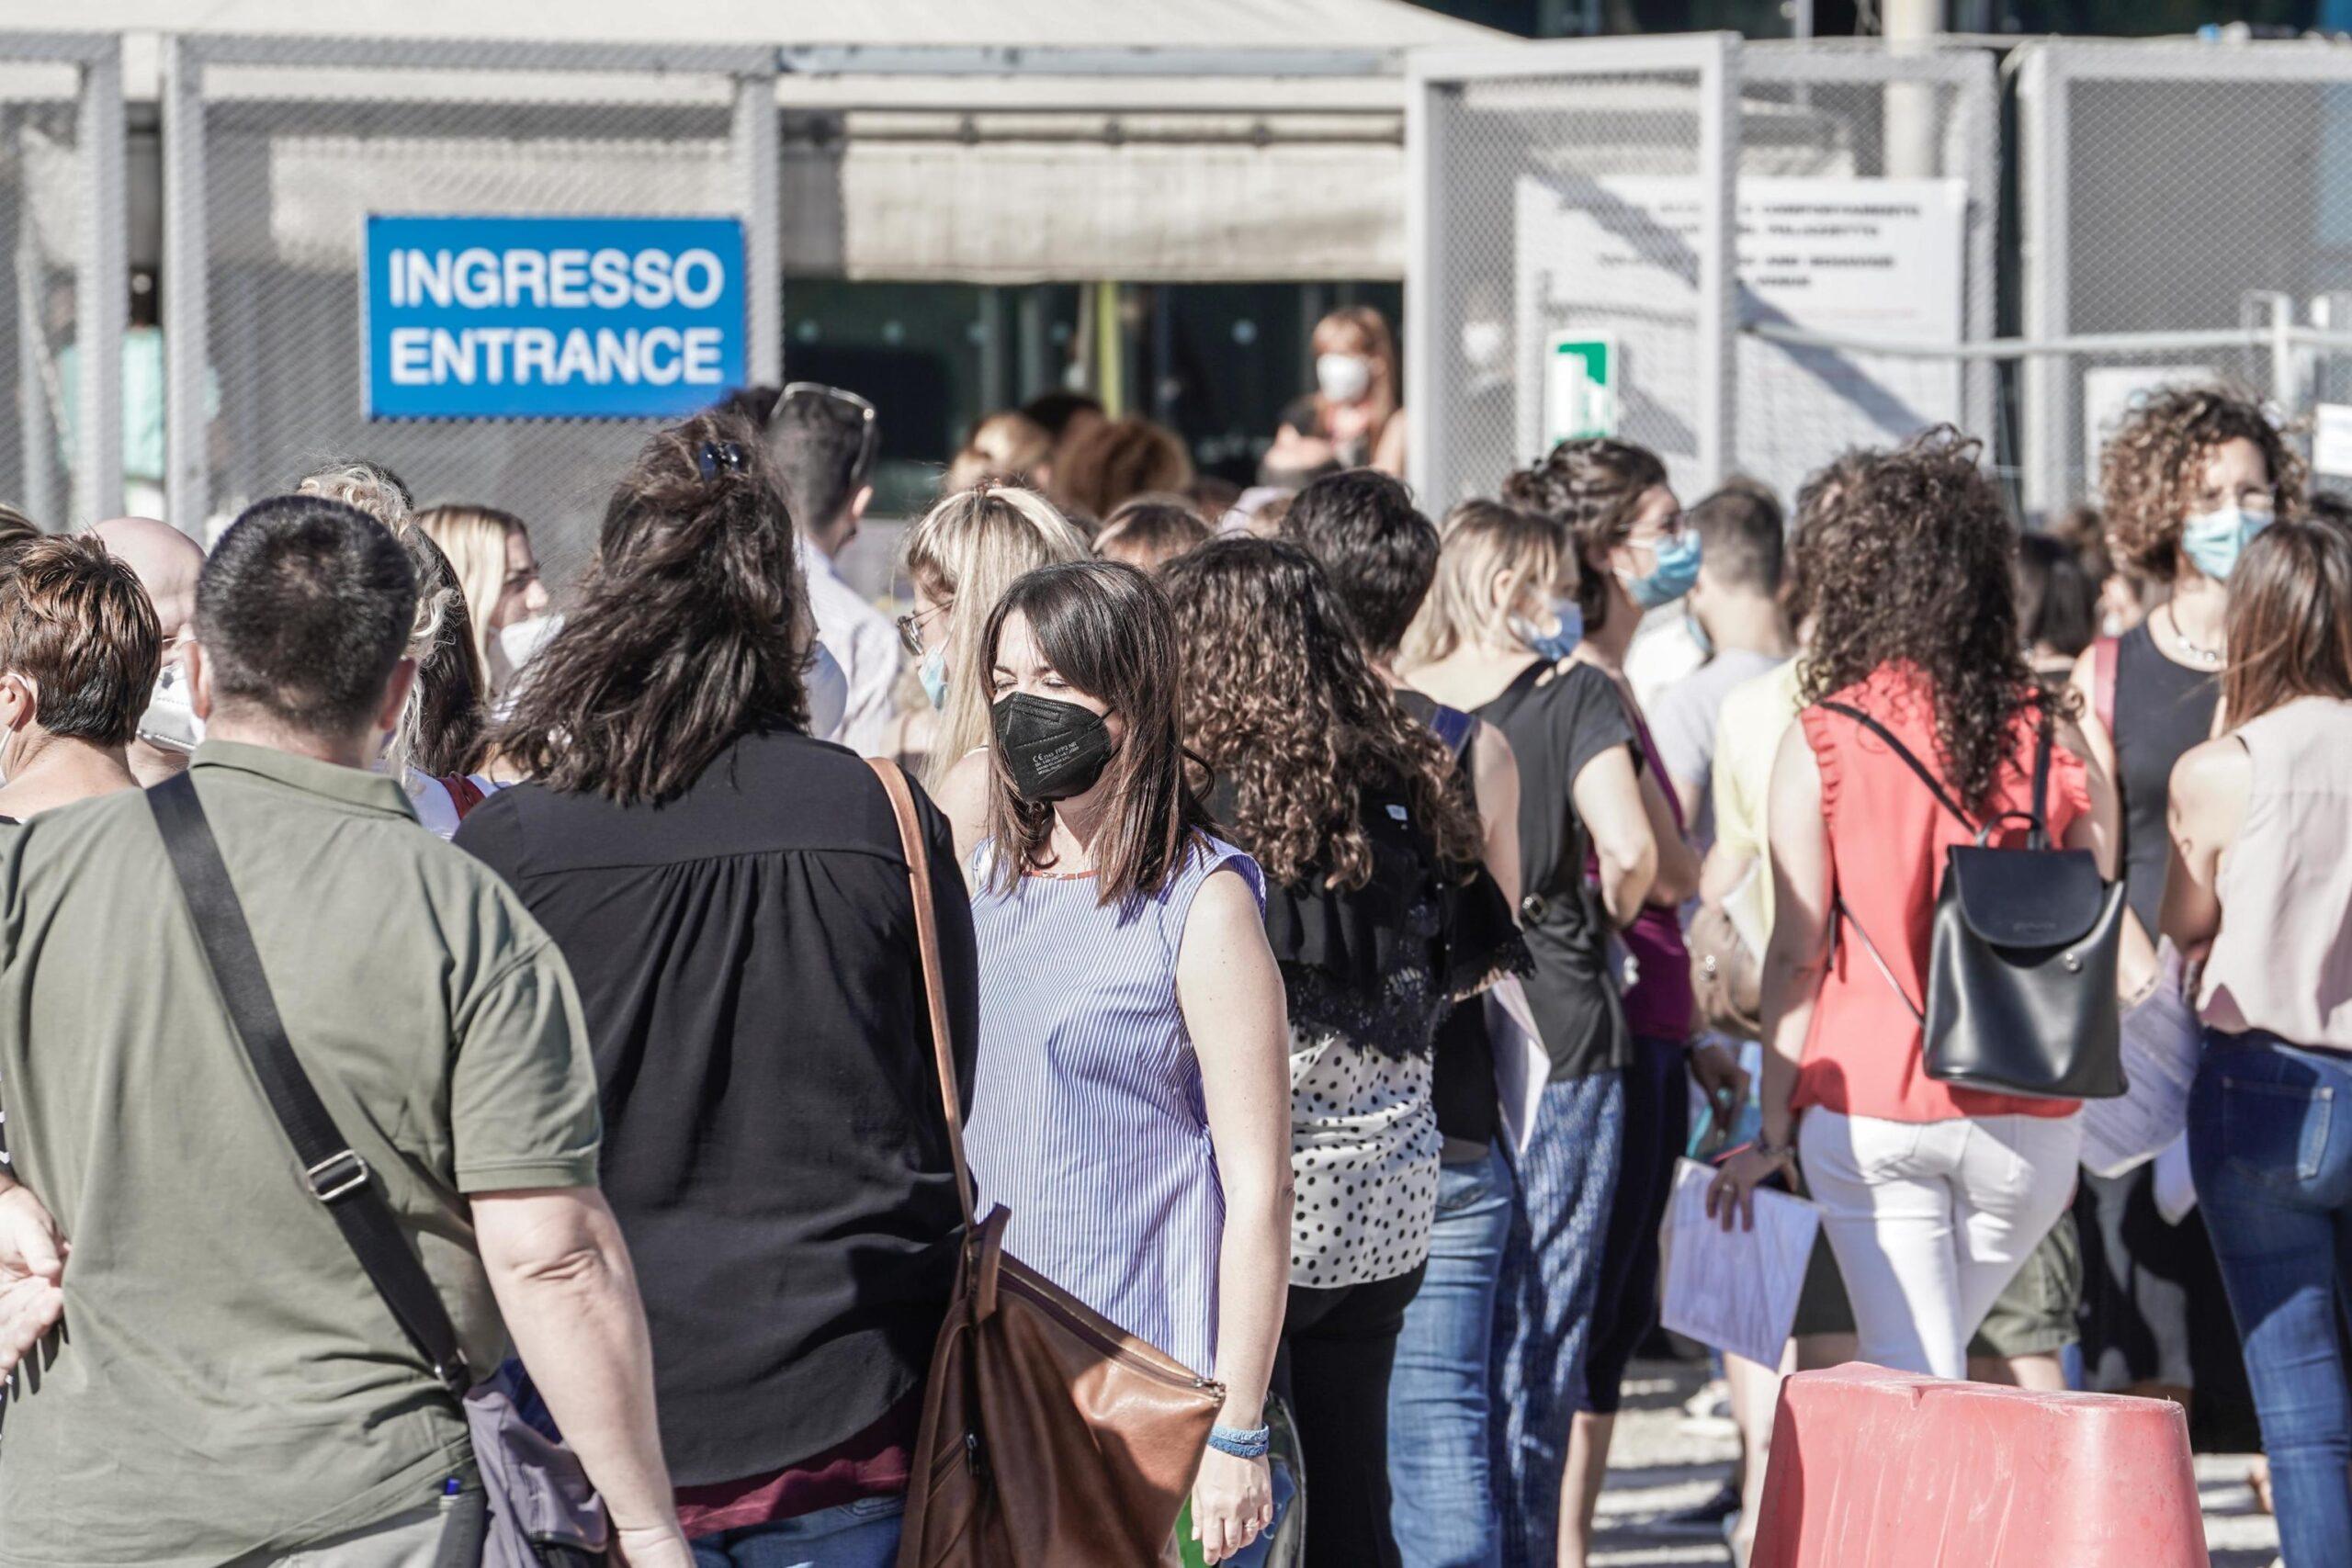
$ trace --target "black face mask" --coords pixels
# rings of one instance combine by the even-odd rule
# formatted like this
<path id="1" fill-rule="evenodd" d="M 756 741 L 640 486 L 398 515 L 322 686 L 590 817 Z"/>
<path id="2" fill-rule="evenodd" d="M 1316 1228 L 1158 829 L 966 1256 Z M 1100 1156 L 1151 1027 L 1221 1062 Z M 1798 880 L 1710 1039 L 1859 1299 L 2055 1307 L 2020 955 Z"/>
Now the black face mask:
<path id="1" fill-rule="evenodd" d="M 1078 705 L 1017 693 L 997 701 L 992 710 L 993 733 L 1017 794 L 1027 802 L 1053 802 L 1080 795 L 1098 783 L 1116 749 L 1102 716 Z"/>

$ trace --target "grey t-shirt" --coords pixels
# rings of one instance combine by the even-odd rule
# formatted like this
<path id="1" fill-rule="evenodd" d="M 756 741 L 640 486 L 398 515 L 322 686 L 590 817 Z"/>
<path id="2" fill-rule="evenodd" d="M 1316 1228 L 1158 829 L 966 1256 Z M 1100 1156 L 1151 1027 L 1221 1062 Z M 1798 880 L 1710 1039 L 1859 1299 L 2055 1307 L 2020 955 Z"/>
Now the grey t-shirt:
<path id="1" fill-rule="evenodd" d="M 459 1413 L 396 1325 L 304 1175 L 231 1029 L 145 798 L 127 791 L 43 814 L 0 841 L 0 1079 L 16 1174 L 51 1208 L 71 1242 L 62 1343 L 8 1409 L 0 1484 L 0 1562 L 19 1568 L 209 1567 L 253 1552 L 281 1553 L 424 1504 L 469 1454 Z M 335 1124 L 367 1163 L 448 1305 L 473 1366 L 488 1371 L 504 1352 L 504 1334 L 474 1243 L 469 1194 L 596 1184 L 600 1123 L 588 1041 L 569 970 L 547 936 L 495 874 L 417 825 L 395 781 L 255 747 L 206 742 L 191 773 L 227 863 L 287 1032 Z"/>
<path id="2" fill-rule="evenodd" d="M 1724 699 L 1734 688 L 1773 669 L 1786 660 L 1777 656 L 1744 649 L 1725 649 L 1666 690 L 1647 716 L 1653 740 L 1670 780 L 1695 784 L 1695 792 L 1681 798 L 1691 840 L 1702 852 L 1713 839 L 1711 775 L 1719 718 Z"/>

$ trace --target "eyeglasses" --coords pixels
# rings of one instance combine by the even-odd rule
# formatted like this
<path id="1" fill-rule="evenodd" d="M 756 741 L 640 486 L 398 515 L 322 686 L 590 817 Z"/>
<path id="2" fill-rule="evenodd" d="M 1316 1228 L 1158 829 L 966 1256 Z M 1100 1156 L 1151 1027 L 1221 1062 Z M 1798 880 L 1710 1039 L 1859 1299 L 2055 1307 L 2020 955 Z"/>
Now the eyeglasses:
<path id="1" fill-rule="evenodd" d="M 861 477 L 869 474 L 878 442 L 878 426 L 876 411 L 872 403 L 859 394 L 822 383 L 801 381 L 787 384 L 784 387 L 768 418 L 771 427 L 786 405 L 797 397 L 822 398 L 843 404 L 857 413 L 861 422 L 861 446 L 856 471 Z"/>
<path id="2" fill-rule="evenodd" d="M 928 611 L 911 611 L 897 616 L 893 623 L 905 650 L 910 657 L 921 658 L 924 652 L 921 633 L 922 624 L 933 616 L 944 613 L 951 606 L 944 604 L 935 605 Z"/>

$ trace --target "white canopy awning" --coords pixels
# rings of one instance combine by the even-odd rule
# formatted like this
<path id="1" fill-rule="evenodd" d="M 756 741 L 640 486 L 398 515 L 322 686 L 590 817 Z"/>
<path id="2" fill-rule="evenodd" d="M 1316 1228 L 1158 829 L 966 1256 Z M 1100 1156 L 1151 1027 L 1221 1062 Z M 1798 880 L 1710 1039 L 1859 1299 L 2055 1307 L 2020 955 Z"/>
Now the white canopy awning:
<path id="1" fill-rule="evenodd" d="M 618 0 L 575 0 L 560 8 L 460 0 L 81 0 L 76 26 L 126 30 L 126 87 L 134 97 L 154 92 L 156 32 L 777 46 L 791 67 L 779 79 L 784 265 L 794 275 L 991 283 L 1113 277 L 1141 281 L 1392 278 L 1403 274 L 1402 51 L 1422 45 L 1487 41 L 1498 35 L 1396 0 L 704 0 L 682 33 L 680 13 Z M 358 209 L 390 209 L 453 187 L 432 164 L 525 189 L 558 172 L 527 141 L 455 136 L 417 164 L 376 159 L 359 192 L 334 137 L 290 132 L 242 153 L 266 160 L 280 254 L 349 265 Z M 563 96 L 560 86 L 506 73 L 219 67 L 220 85 L 263 97 L 326 100 Z M 693 85 L 648 77 L 634 86 L 650 101 L 695 101 Z M 616 209 L 648 207 L 650 197 L 616 167 L 610 197 Z"/>

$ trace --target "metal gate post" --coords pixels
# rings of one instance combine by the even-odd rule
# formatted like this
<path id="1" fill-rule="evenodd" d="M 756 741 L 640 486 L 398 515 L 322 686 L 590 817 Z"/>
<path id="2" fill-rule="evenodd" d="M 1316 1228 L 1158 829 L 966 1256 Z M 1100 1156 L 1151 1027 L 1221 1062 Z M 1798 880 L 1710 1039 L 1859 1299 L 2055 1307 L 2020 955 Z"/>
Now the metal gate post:
<path id="1" fill-rule="evenodd" d="M 166 35 L 161 40 L 164 228 L 163 323 L 165 333 L 166 521 L 202 543 L 210 503 L 209 430 L 206 404 L 209 351 L 206 138 L 201 56 L 194 39 Z"/>
<path id="2" fill-rule="evenodd" d="M 2024 329 L 2029 340 L 2046 341 L 2064 337 L 2068 330 L 2068 152 L 2066 78 L 2050 45 L 2029 45 L 2018 84 L 2021 197 L 2020 210 Z M 2067 355 L 2052 353 L 2030 355 L 2024 365 L 2020 412 L 2023 502 L 2029 515 L 2051 515 L 2067 503 L 2068 446 L 2075 439 L 2072 394 L 2073 361 Z"/>
<path id="3" fill-rule="evenodd" d="M 1700 70 L 1697 171 L 1701 195 L 1698 255 L 1695 382 L 1697 393 L 1696 457 L 1703 488 L 1712 489 L 1729 474 L 1736 451 L 1736 333 L 1738 323 L 1736 254 L 1740 40 L 1736 35 L 1718 32 L 1709 39 L 1714 47 Z"/>
<path id="4" fill-rule="evenodd" d="M 76 299 L 79 381 L 73 513 L 85 525 L 119 513 L 123 505 L 122 352 L 128 301 L 124 133 L 119 39 L 109 36 L 81 66 L 77 139 L 85 173 L 85 201 L 81 227 Z"/>
<path id="5" fill-rule="evenodd" d="M 780 155 L 775 73 L 740 73 L 735 79 L 731 136 L 732 152 L 741 183 L 746 231 L 745 285 L 747 347 L 746 372 L 751 384 L 778 385 L 782 378 L 783 334 L 780 217 Z"/>

